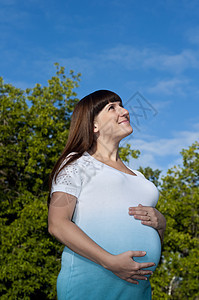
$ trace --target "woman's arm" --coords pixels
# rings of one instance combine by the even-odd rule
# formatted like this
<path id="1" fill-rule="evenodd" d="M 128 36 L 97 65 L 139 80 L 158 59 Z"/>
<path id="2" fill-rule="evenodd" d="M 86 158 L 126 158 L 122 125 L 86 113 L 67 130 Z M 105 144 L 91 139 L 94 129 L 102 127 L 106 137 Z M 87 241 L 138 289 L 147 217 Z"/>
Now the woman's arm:
<path id="1" fill-rule="evenodd" d="M 130 207 L 129 210 L 129 215 L 133 215 L 135 219 L 138 219 L 142 221 L 141 223 L 145 225 L 150 226 L 154 228 L 158 231 L 162 244 L 163 243 L 165 228 L 166 230 L 166 220 L 164 216 L 155 208 L 147 206 L 143 206 L 140 204 L 136 207 Z"/>
<path id="2" fill-rule="evenodd" d="M 111 271 L 120 278 L 132 283 L 137 284 L 139 283 L 135 280 L 147 280 L 146 275 L 152 274 L 152 271 L 148 270 L 142 270 L 143 268 L 147 268 L 151 267 L 155 265 L 153 262 L 149 263 L 139 263 L 134 261 L 132 257 L 140 257 L 144 256 L 147 252 L 139 251 L 129 251 L 122 253 L 118 255 L 113 255 L 109 253 L 102 248 L 91 239 L 76 225 L 71 221 L 74 211 L 76 203 L 76 197 L 62 192 L 55 192 L 52 197 L 49 208 L 48 221 L 48 229 L 50 234 L 73 251 L 82 256 L 98 264 Z"/>

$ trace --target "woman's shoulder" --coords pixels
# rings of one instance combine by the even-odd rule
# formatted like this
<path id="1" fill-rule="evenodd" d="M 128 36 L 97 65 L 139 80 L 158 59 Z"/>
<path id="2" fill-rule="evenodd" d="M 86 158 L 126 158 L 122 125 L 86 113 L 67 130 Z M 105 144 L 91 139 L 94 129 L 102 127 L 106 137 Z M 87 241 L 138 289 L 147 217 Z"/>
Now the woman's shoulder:
<path id="1" fill-rule="evenodd" d="M 78 154 L 78 152 L 72 152 L 68 154 L 64 160 L 60 168 L 64 167 L 63 169 L 67 170 L 68 169 L 74 169 L 77 173 L 77 169 L 78 170 L 82 172 L 80 173 L 89 172 L 90 169 L 96 168 L 93 161 L 90 159 L 90 155 L 87 154 L 87 152 L 85 152 L 79 157 L 78 157 L 70 162 L 67 162 L 76 154 Z"/>
<path id="2" fill-rule="evenodd" d="M 70 176 L 75 178 L 79 177 L 80 178 L 82 183 L 87 183 L 90 179 L 92 177 L 99 171 L 99 168 L 101 171 L 101 165 L 100 167 L 89 157 L 91 156 L 86 153 L 88 152 L 84 152 L 81 156 L 74 160 L 70 163 L 66 164 L 66 163 L 71 157 L 72 156 L 78 152 L 72 152 L 68 154 L 64 162 L 63 163 L 64 167 L 60 173 L 60 175 L 64 174 L 68 174 L 69 178 Z"/>
<path id="3" fill-rule="evenodd" d="M 89 155 L 87 155 L 87 152 L 84 152 L 80 157 L 76 156 L 78 157 L 74 160 L 73 160 L 71 164 L 80 165 L 83 163 L 88 162 L 90 162 Z M 64 161 L 65 164 L 69 159 L 79 153 L 77 152 L 70 152 L 66 157 Z"/>
<path id="4" fill-rule="evenodd" d="M 62 166 L 66 164 L 68 162 L 69 162 L 66 166 L 66 167 L 72 165 L 77 165 L 81 160 L 81 156 L 75 159 L 70 162 L 69 161 L 71 158 L 77 154 L 79 153 L 77 152 L 70 152 L 69 155 L 68 153 L 62 163 Z"/>
<path id="5" fill-rule="evenodd" d="M 51 194 L 56 191 L 68 193 L 78 197 L 79 193 L 80 193 L 82 184 L 82 180 L 81 171 L 76 161 L 67 164 L 67 162 L 75 152 L 70 152 L 66 157 L 60 166 L 58 174 L 53 178 L 51 190 Z"/>

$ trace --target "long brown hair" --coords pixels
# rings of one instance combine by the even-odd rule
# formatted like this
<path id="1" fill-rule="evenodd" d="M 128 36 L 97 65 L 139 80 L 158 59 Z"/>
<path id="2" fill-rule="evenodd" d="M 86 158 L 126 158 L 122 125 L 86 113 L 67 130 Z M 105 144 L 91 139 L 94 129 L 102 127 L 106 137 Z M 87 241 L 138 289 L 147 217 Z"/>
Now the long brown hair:
<path id="1" fill-rule="evenodd" d="M 81 157 L 84 152 L 92 148 L 95 142 L 94 137 L 94 133 L 93 129 L 94 119 L 105 106 L 109 103 L 118 101 L 122 102 L 121 98 L 115 93 L 111 91 L 107 90 L 98 90 L 86 96 L 77 103 L 79 104 L 76 105 L 72 115 L 71 120 L 68 139 L 65 147 L 62 153 L 54 167 L 50 175 L 49 182 L 49 187 L 51 191 L 53 177 L 56 181 L 57 176 L 62 169 L 67 165 L 71 163 L 80 157 Z M 66 158 L 71 152 L 76 152 L 72 155 L 70 155 L 68 160 L 64 163 L 63 163 Z M 50 194 L 48 200 L 48 206 L 50 202 Z"/>

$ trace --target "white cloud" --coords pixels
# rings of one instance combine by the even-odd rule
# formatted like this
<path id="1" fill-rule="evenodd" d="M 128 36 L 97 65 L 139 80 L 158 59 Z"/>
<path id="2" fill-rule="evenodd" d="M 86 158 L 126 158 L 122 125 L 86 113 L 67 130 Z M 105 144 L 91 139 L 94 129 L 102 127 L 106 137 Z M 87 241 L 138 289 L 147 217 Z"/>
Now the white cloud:
<path id="1" fill-rule="evenodd" d="M 136 148 L 140 149 L 149 153 L 153 153 L 153 154 L 158 156 L 175 155 L 179 154 L 179 153 L 182 149 L 182 148 L 190 146 L 194 141 L 199 140 L 199 131 L 183 131 L 181 132 L 177 132 L 175 133 L 173 138 L 167 139 L 158 139 L 151 141 L 147 141 L 139 139 L 135 139 L 134 138 L 133 143 L 136 147 Z"/>
<path id="2" fill-rule="evenodd" d="M 199 131 L 199 123 L 196 123 L 192 125 L 194 129 Z"/>
<path id="3" fill-rule="evenodd" d="M 84 74 L 84 76 L 92 76 L 94 73 L 96 62 L 91 57 L 90 59 L 77 57 L 73 57 L 73 58 L 62 59 L 58 59 L 60 65 L 63 65 L 70 69 L 74 70 L 76 72 Z"/>
<path id="4" fill-rule="evenodd" d="M 178 165 L 182 166 L 183 162 L 182 156 L 179 157 L 171 161 L 168 165 L 168 169 L 175 167 L 173 166 L 178 166 Z"/>
<path id="5" fill-rule="evenodd" d="M 130 160 L 130 166 L 131 168 L 136 170 L 137 169 L 141 166 L 143 167 L 147 167 L 150 166 L 153 170 L 156 169 L 162 170 L 163 169 L 161 165 L 157 163 L 153 154 L 149 153 L 141 153 L 140 157 L 138 159 Z"/>
<path id="6" fill-rule="evenodd" d="M 139 68 L 153 68 L 159 70 L 165 70 L 174 73 L 180 73 L 189 68 L 199 68 L 199 56 L 198 52 L 188 49 L 186 49 L 178 53 L 169 54 L 162 50 L 156 50 L 148 48 L 140 49 L 131 46 L 125 45 L 119 45 L 114 48 L 108 49 L 103 52 L 100 56 L 100 60 L 111 61 L 115 63 L 123 65 L 128 69 Z"/>
<path id="7" fill-rule="evenodd" d="M 152 55 L 148 55 L 145 59 L 143 65 L 146 67 L 151 67 L 156 68 L 162 70 L 172 71 L 174 73 L 180 73 L 189 68 L 198 68 L 199 66 L 199 57 L 197 52 L 187 49 L 188 50 L 184 50 L 180 53 L 174 54 L 166 54 L 158 52 L 152 53 Z"/>
<path id="8" fill-rule="evenodd" d="M 196 28 L 192 28 L 186 31 L 185 35 L 189 42 L 193 44 L 199 45 L 199 27 L 194 27 Z"/>
<path id="9" fill-rule="evenodd" d="M 158 168 L 159 169 L 165 172 L 168 168 L 172 167 L 176 164 L 181 163 L 182 161 L 180 153 L 183 148 L 186 149 L 193 143 L 197 140 L 199 141 L 199 125 L 198 123 L 193 126 L 196 131 L 188 131 L 174 132 L 173 137 L 169 138 L 160 139 L 148 136 L 149 137 L 145 136 L 145 138 L 128 140 L 128 143 L 130 143 L 134 149 L 139 149 L 141 152 L 140 159 L 131 161 L 134 167 L 138 168 L 140 165 L 144 167 L 150 166 L 154 169 Z"/>
<path id="10" fill-rule="evenodd" d="M 153 93 L 162 93 L 166 95 L 171 95 L 175 94 L 184 95 L 184 90 L 185 86 L 189 83 L 189 80 L 185 79 L 182 79 L 175 78 L 168 80 L 164 80 L 160 81 L 155 85 L 153 87 L 149 87 L 148 90 L 148 92 Z"/>
<path id="11" fill-rule="evenodd" d="M 24 11 L 13 8 L 11 4 L 13 3 L 11 2 L 9 7 L 1 7 L 0 11 L 0 15 L 1 23 L 10 27 L 15 26 L 15 27 L 20 25 L 20 26 L 24 25 L 25 20 L 28 20 L 28 13 Z"/>
<path id="12" fill-rule="evenodd" d="M 199 68 L 199 52 L 187 49 L 183 50 L 179 53 L 174 53 L 168 54 L 166 50 L 145 48 L 141 49 L 127 45 L 118 45 L 112 48 L 108 48 L 100 52 L 90 53 L 88 50 L 83 52 L 81 56 L 72 56 L 65 58 L 66 56 L 65 52 L 61 48 L 56 55 L 56 60 L 65 64 L 70 68 L 75 69 L 87 75 L 87 76 L 91 76 L 96 73 L 100 70 L 109 69 L 120 67 L 129 71 L 152 69 L 159 71 L 166 71 L 173 74 L 179 74 L 183 73 L 186 69 L 193 68 Z M 180 84 L 177 79 L 173 79 L 176 80 L 175 84 Z M 171 85 L 173 83 L 167 82 Z M 85 50 L 86 48 L 85 44 L 84 46 Z M 47 56 L 51 56 L 50 54 Z"/>
<path id="13" fill-rule="evenodd" d="M 147 86 L 152 78 L 146 82 L 141 83 L 140 81 L 135 78 L 134 82 L 127 82 L 126 85 L 128 89 L 132 85 L 135 90 L 146 90 L 152 93 L 164 93 L 168 95 L 175 93 L 182 95 L 185 87 L 189 82 L 186 79 L 177 77 L 176 74 L 178 75 L 188 68 L 199 68 L 199 53 L 188 50 L 184 50 L 179 53 L 168 54 L 159 49 L 153 49 L 147 48 L 141 49 L 127 45 L 119 45 L 100 52 L 90 53 L 86 45 L 84 43 L 82 54 L 78 56 L 70 56 L 65 52 L 65 48 L 63 47 L 57 52 L 53 54 L 45 49 L 27 49 L 24 60 L 28 60 L 31 55 L 33 69 L 39 67 L 40 71 L 46 78 L 46 70 L 49 74 L 49 65 L 53 65 L 56 60 L 62 65 L 66 66 L 67 69 L 72 69 L 76 72 L 81 72 L 86 80 L 97 76 L 106 70 L 110 74 L 116 70 L 124 72 L 127 71 L 133 72 L 147 70 L 154 70 L 161 71 L 163 70 L 176 75 L 171 79 L 162 80 L 147 89 Z M 14 56 L 9 54 L 8 59 Z M 7 56 L 5 52 L 3 56 Z"/>
<path id="14" fill-rule="evenodd" d="M 16 2 L 16 0 L 1 0 L 0 3 L 2 5 L 14 5 Z"/>
<path id="15" fill-rule="evenodd" d="M 153 105 L 158 112 L 164 110 L 169 107 L 172 103 L 172 101 L 170 100 L 166 100 L 164 101 L 153 101 Z"/>

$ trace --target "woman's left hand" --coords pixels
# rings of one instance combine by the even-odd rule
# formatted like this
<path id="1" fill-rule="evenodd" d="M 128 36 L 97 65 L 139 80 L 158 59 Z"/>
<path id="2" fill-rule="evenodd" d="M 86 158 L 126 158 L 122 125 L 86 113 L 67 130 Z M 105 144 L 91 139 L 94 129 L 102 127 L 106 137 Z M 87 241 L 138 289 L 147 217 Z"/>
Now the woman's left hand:
<path id="1" fill-rule="evenodd" d="M 150 226 L 154 228 L 159 231 L 164 231 L 166 227 L 166 220 L 165 218 L 156 208 L 148 206 L 143 206 L 140 204 L 136 207 L 129 207 L 129 215 L 135 216 L 133 217 L 136 219 L 141 220 L 141 223 L 145 225 Z"/>

